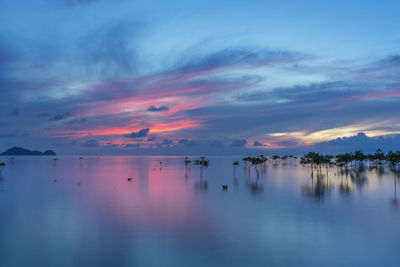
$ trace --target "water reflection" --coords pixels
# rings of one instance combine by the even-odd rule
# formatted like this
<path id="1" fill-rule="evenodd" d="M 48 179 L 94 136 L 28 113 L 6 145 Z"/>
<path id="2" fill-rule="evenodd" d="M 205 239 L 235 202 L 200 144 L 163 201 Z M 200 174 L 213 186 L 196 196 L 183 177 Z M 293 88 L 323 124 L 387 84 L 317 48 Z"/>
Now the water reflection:
<path id="1" fill-rule="evenodd" d="M 309 177 L 307 183 L 301 185 L 300 187 L 302 194 L 311 198 L 318 200 L 323 200 L 327 195 L 327 193 L 332 192 L 336 187 L 341 195 L 349 195 L 356 190 L 361 191 L 368 183 L 369 179 L 368 177 L 374 174 L 378 180 L 382 180 L 393 174 L 393 196 L 390 201 L 391 206 L 395 209 L 398 209 L 399 205 L 397 194 L 397 180 L 400 179 L 400 172 L 397 166 L 392 166 L 388 164 L 377 164 L 373 163 L 366 167 L 364 164 L 361 164 L 349 167 L 341 167 L 326 169 L 326 174 L 323 174 L 323 168 L 307 168 Z M 333 176 L 336 179 L 329 179 Z"/>
<path id="2" fill-rule="evenodd" d="M 196 181 L 195 184 L 195 188 L 196 192 L 205 193 L 208 191 L 208 181 L 206 180 L 201 179 L 200 181 Z"/>
<path id="3" fill-rule="evenodd" d="M 202 171 L 191 162 L 186 165 L 184 157 L 107 157 L 95 158 L 87 157 L 82 161 L 75 158 L 60 157 L 56 168 L 52 168 L 52 159 L 17 158 L 17 164 L 2 170 L 7 179 L 0 181 L 0 189 L 7 184 L 7 190 L 0 195 L 0 266 L 228 266 L 363 266 L 367 265 L 396 266 L 400 259 L 396 249 L 400 234 L 397 229 L 400 218 L 398 210 L 397 183 L 400 178 L 399 172 L 383 165 L 384 171 L 380 173 L 367 165 L 363 168 L 349 168 L 345 170 L 330 168 L 314 172 L 297 165 L 294 159 L 282 159 L 267 163 L 260 167 L 258 176 L 254 169 L 241 166 L 236 170 L 232 162 L 241 160 L 236 158 L 210 158 L 210 166 Z M 309 199 L 321 201 L 322 205 L 316 205 Z M 222 185 L 227 185 L 228 191 L 223 193 Z"/>
<path id="4" fill-rule="evenodd" d="M 317 200 L 321 200 L 324 198 L 325 194 L 331 191 L 332 187 L 332 185 L 329 180 L 328 176 L 325 177 L 325 175 L 321 173 L 312 173 L 310 178 L 307 184 L 301 186 L 301 190 L 303 194 L 309 197 L 313 198 Z"/>
<path id="5" fill-rule="evenodd" d="M 399 208 L 399 204 L 397 196 L 397 180 L 400 179 L 400 170 L 392 167 L 391 170 L 391 171 L 393 174 L 393 186 L 394 188 L 393 193 L 393 197 L 390 202 L 391 206 L 395 209 L 397 209 Z"/>
<path id="6" fill-rule="evenodd" d="M 259 166 L 254 166 L 255 173 L 251 171 L 252 169 L 250 164 L 247 168 L 249 168 L 248 169 L 246 173 L 247 174 L 247 178 L 245 182 L 246 183 L 246 187 L 252 195 L 256 196 L 260 195 L 264 193 L 264 187 L 263 182 L 266 178 L 267 170 L 267 165 L 268 164 L 264 163 Z"/>
<path id="7" fill-rule="evenodd" d="M 0 172 L 0 192 L 4 192 L 5 190 L 4 185 L 4 181 L 5 179 L 1 172 L 1 169 Z"/>
<path id="8" fill-rule="evenodd" d="M 339 174 L 340 180 L 339 185 L 339 189 L 342 194 L 347 195 L 351 194 L 354 189 L 354 188 L 351 181 L 349 181 L 348 173 L 346 171 L 346 175 L 345 175 L 342 173 Z"/>
<path id="9" fill-rule="evenodd" d="M 250 191 L 253 195 L 259 195 L 263 193 L 264 191 L 264 187 L 262 183 L 260 181 L 259 183 L 259 178 L 253 179 L 251 179 L 251 178 L 247 180 L 247 186 Z"/>

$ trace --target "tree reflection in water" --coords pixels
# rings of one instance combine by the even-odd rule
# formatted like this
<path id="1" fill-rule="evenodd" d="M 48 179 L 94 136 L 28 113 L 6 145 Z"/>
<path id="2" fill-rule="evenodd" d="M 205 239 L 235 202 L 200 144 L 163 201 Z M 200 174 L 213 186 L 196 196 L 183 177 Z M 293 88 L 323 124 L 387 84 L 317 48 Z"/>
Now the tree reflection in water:
<path id="1" fill-rule="evenodd" d="M 4 186 L 4 177 L 0 171 L 0 192 L 4 192 L 5 191 Z"/>
<path id="2" fill-rule="evenodd" d="M 195 184 L 195 188 L 196 192 L 207 192 L 208 190 L 208 181 L 204 179 L 203 180 L 204 173 L 204 169 L 208 167 L 209 165 L 209 160 L 206 160 L 205 157 L 200 157 L 200 160 L 196 160 L 194 161 L 194 165 L 196 165 L 199 167 L 200 171 L 200 181 L 197 181 Z"/>
<path id="3" fill-rule="evenodd" d="M 350 180 L 349 182 L 348 172 L 344 172 L 340 171 L 339 174 L 340 178 L 339 189 L 340 193 L 347 195 L 351 194 L 353 190 L 352 182 Z"/>
<path id="4" fill-rule="evenodd" d="M 324 197 L 327 192 L 331 191 L 332 187 L 327 176 L 325 180 L 325 175 L 324 175 L 320 173 L 316 174 L 313 171 L 311 174 L 311 178 L 307 184 L 301 186 L 301 191 L 305 196 L 318 200 L 323 200 Z"/>
<path id="5" fill-rule="evenodd" d="M 253 195 L 258 195 L 263 193 L 264 191 L 264 185 L 259 182 L 259 178 L 255 179 L 255 180 L 250 178 L 248 181 L 248 187 Z"/>
<path id="6" fill-rule="evenodd" d="M 391 206 L 395 209 L 398 209 L 399 207 L 399 205 L 397 195 L 397 179 L 400 179 L 400 172 L 399 170 L 395 168 L 391 168 L 392 173 L 393 172 L 394 190 L 394 195 L 390 202 Z"/>
<path id="7" fill-rule="evenodd" d="M 208 181 L 201 178 L 201 180 L 196 182 L 195 184 L 195 188 L 196 192 L 204 193 L 208 191 Z"/>
<path id="8" fill-rule="evenodd" d="M 265 177 L 266 172 L 265 170 L 265 166 L 262 166 L 260 173 L 260 174 L 255 175 L 255 177 L 252 177 L 251 173 L 249 171 L 248 173 L 246 181 L 246 186 L 249 190 L 252 195 L 259 195 L 263 193 L 264 191 L 264 185 L 261 183 L 260 178 L 261 177 Z"/>

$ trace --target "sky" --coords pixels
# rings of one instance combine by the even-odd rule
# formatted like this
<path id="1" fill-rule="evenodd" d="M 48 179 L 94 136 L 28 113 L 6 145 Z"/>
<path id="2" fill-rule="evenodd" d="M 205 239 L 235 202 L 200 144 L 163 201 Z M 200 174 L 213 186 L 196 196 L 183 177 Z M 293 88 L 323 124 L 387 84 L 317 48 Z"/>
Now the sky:
<path id="1" fill-rule="evenodd" d="M 158 154 L 192 154 L 217 155 L 293 153 L 315 150 L 328 153 L 358 149 L 372 151 L 380 147 L 385 150 L 400 150 L 400 33 L 400 1 L 341 1 L 284 1 L 228 1 L 84 0 L 0 0 L 0 151 L 15 146 L 41 150 L 52 149 L 59 154 L 119 154 L 123 155 Z"/>

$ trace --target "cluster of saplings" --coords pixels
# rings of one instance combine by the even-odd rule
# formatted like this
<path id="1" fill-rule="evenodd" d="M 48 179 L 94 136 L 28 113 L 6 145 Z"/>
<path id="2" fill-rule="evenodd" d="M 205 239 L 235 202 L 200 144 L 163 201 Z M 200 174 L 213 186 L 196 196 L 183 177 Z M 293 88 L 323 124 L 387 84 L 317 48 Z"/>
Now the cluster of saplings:
<path id="1" fill-rule="evenodd" d="M 251 156 L 243 158 L 243 162 L 244 160 L 247 164 L 249 167 L 249 165 L 254 166 L 254 168 L 257 174 L 257 178 L 259 178 L 259 175 L 261 166 L 265 164 L 268 159 L 268 158 L 263 155 L 259 155 L 261 156 Z"/>
<path id="2" fill-rule="evenodd" d="M 368 161 L 369 163 L 381 165 L 388 163 L 394 167 L 398 167 L 400 163 L 400 151 L 394 152 L 391 151 L 386 154 L 383 153 L 379 148 L 374 154 L 363 154 L 359 149 L 353 153 L 347 153 L 339 154 L 335 156 L 329 155 L 324 155 L 314 152 L 310 152 L 306 154 L 300 158 L 300 163 L 306 165 L 311 165 L 311 167 L 330 166 L 335 165 L 342 168 L 343 167 L 347 168 L 350 166 L 358 166 L 364 162 L 364 161 Z"/>

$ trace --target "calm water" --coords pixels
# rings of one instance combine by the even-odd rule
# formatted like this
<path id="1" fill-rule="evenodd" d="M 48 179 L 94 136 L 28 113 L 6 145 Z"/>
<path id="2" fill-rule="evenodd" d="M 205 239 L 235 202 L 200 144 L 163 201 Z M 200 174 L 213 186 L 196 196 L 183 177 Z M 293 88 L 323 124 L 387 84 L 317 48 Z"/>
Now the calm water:
<path id="1" fill-rule="evenodd" d="M 0 159 L 9 163 L 3 170 L 0 185 L 0 267 L 27 266 L 243 266 L 400 266 L 400 211 L 395 202 L 394 174 L 388 170 L 368 169 L 360 173 L 354 172 L 341 176 L 334 170 L 318 184 L 310 178 L 309 170 L 290 162 L 285 165 L 275 165 L 270 161 L 258 180 L 252 171 L 250 179 L 242 163 L 237 169 L 235 179 L 232 162 L 238 158 L 210 158 L 211 166 L 205 170 L 203 179 L 196 165 L 186 170 L 183 157 L 90 157 L 80 160 L 76 157 L 58 157 L 56 165 L 50 157 L 17 157 L 11 164 L 5 157 Z M 222 191 L 221 184 L 228 184 L 228 191 Z"/>

